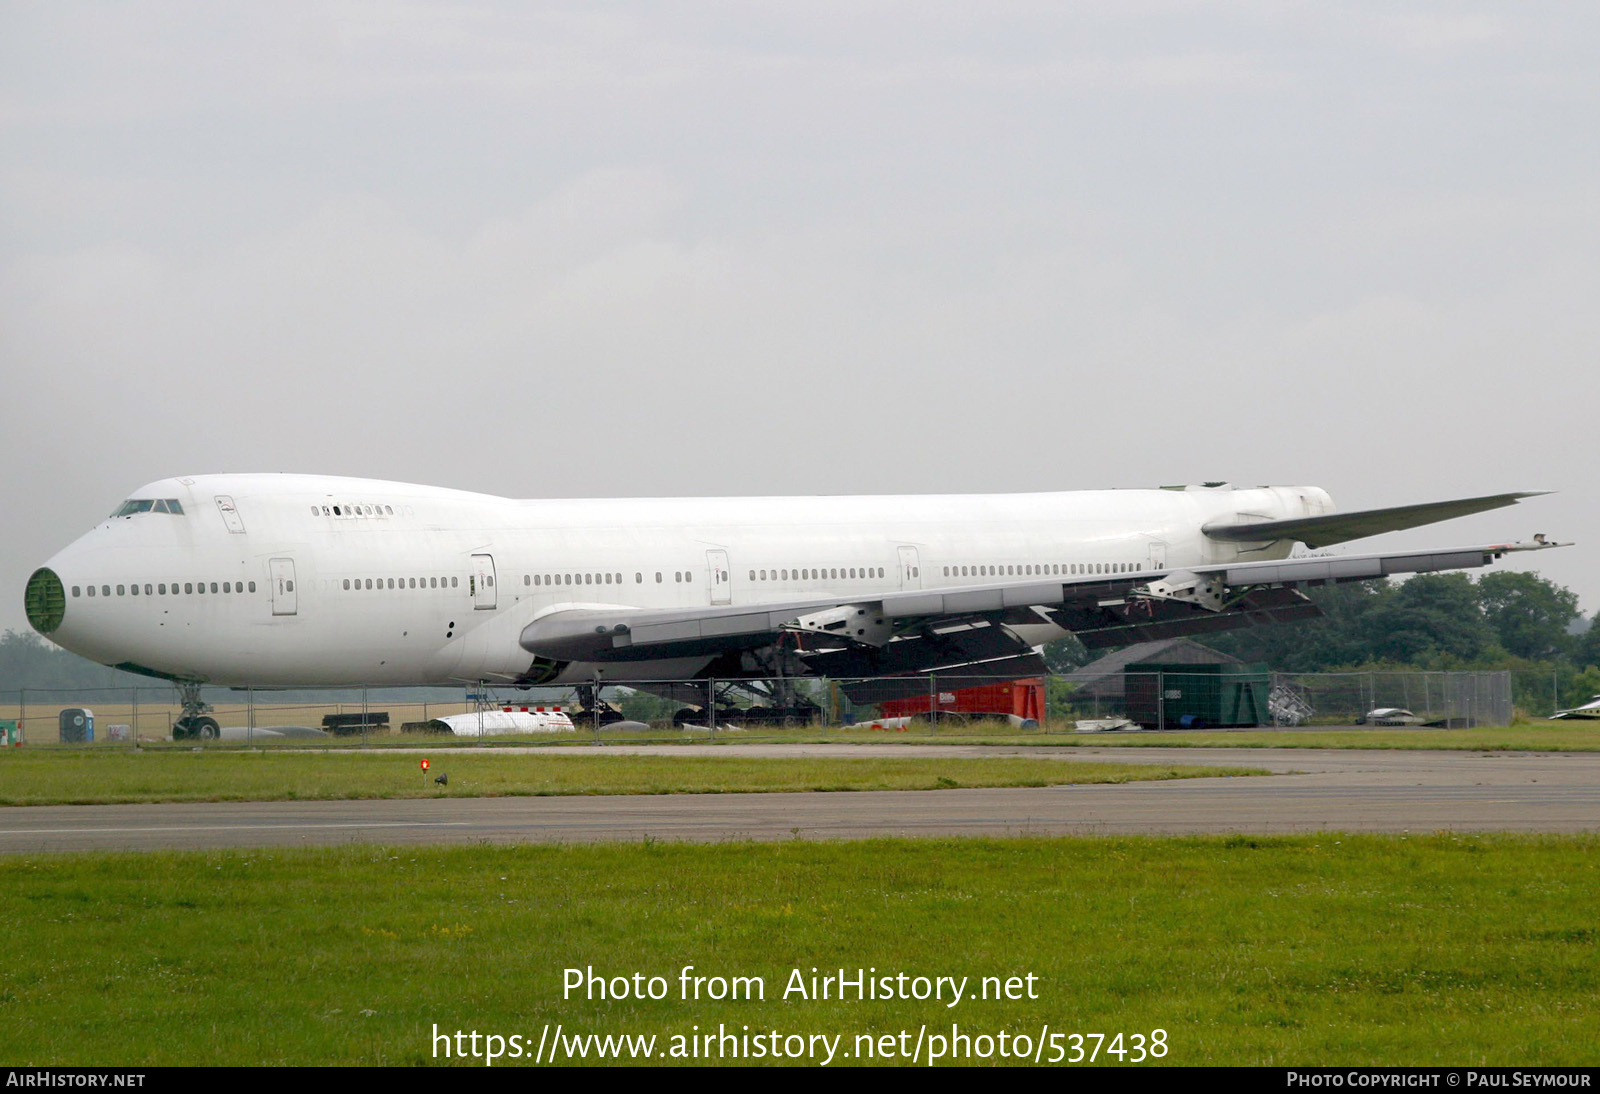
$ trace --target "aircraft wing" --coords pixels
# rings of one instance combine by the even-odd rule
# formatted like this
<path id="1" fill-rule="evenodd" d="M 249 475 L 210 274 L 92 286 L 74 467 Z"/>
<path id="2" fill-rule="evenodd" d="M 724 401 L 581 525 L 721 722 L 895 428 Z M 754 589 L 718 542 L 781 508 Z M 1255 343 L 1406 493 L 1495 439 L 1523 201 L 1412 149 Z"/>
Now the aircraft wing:
<path id="1" fill-rule="evenodd" d="M 1305 543 L 1308 547 L 1319 548 L 1388 532 L 1401 530 L 1512 505 L 1520 499 L 1543 495 L 1546 491 L 1512 493 L 1414 505 L 1290 519 L 1232 523 L 1214 522 L 1201 528 L 1205 535 L 1218 541 L 1256 543 L 1288 539 Z"/>
<path id="2" fill-rule="evenodd" d="M 834 676 L 888 675 L 954 666 L 1007 663 L 1031 655 L 1030 647 L 1010 630 L 1016 625 L 1051 623 L 1071 631 L 1092 648 L 1304 618 L 1321 613 L 1296 587 L 1487 565 L 1507 553 L 1563 545 L 1544 541 L 1455 547 L 1445 549 L 1230 563 L 1127 574 L 1040 578 L 951 589 L 908 590 L 854 600 L 844 597 L 801 599 L 780 603 L 671 609 L 581 608 L 551 611 L 523 628 L 519 643 L 530 654 L 547 660 L 611 663 L 724 654 L 784 643 L 801 653 L 820 674 Z"/>

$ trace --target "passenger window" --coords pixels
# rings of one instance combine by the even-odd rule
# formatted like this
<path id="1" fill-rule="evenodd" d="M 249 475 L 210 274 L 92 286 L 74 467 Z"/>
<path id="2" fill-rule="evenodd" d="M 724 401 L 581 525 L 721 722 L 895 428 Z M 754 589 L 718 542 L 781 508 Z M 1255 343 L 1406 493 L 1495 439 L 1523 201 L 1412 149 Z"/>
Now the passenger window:
<path id="1" fill-rule="evenodd" d="M 785 569 L 781 571 L 781 580 L 787 581 L 789 577 L 789 571 Z"/>
<path id="2" fill-rule="evenodd" d="M 458 587 L 459 583 L 458 578 L 453 576 L 451 579 L 451 587 L 453 588 Z"/>
<path id="3" fill-rule="evenodd" d="M 184 583 L 184 591 L 186 595 L 193 593 L 193 583 Z"/>
<path id="4" fill-rule="evenodd" d="M 676 571 L 674 575 L 676 583 L 682 583 L 682 571 Z"/>
<path id="5" fill-rule="evenodd" d="M 256 591 L 256 584 L 254 581 L 250 581 L 248 587 L 249 591 L 253 593 Z"/>
<path id="6" fill-rule="evenodd" d="M 386 505 L 384 507 L 386 515 L 393 515 L 392 507 Z"/>
<path id="7" fill-rule="evenodd" d="M 97 595 L 95 586 L 88 586 L 88 594 L 90 597 L 94 597 Z"/>
<path id="8" fill-rule="evenodd" d="M 116 586 L 118 596 L 122 596 L 126 595 L 126 589 L 125 585 L 118 584 L 120 585 Z"/>
<path id="9" fill-rule="evenodd" d="M 148 596 L 152 594 L 152 585 L 147 582 L 144 586 L 144 595 Z"/>
<path id="10" fill-rule="evenodd" d="M 72 586 L 72 596 L 76 598 L 81 596 L 81 586 Z"/>
<path id="11" fill-rule="evenodd" d="M 213 582 L 210 585 L 210 590 L 212 593 L 216 593 L 219 591 L 218 584 L 219 583 Z"/>
<path id="12" fill-rule="evenodd" d="M 658 570 L 655 574 L 655 579 L 656 583 L 663 583 L 663 573 Z"/>
<path id="13" fill-rule="evenodd" d="M 636 583 L 642 583 L 643 579 L 642 572 L 636 572 Z"/>
<path id="14" fill-rule="evenodd" d="M 342 516 L 341 509 L 342 508 L 338 505 L 333 506 L 333 507 L 333 515 L 338 516 Z"/>
<path id="15" fill-rule="evenodd" d="M 684 575 L 684 579 L 686 583 L 692 583 L 693 577 L 693 571 L 686 571 Z"/>
<path id="16" fill-rule="evenodd" d="M 343 579 L 343 589 L 348 591 L 351 586 L 350 579 Z"/>

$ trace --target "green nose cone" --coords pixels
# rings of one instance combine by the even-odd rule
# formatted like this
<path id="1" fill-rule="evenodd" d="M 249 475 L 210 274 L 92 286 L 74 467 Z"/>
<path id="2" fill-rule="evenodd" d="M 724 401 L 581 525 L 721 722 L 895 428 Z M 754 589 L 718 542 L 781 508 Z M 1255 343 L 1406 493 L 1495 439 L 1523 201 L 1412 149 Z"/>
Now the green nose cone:
<path id="1" fill-rule="evenodd" d="M 63 620 L 66 602 L 65 592 L 59 577 L 50 568 L 40 568 L 29 578 L 25 593 L 25 608 L 30 623 L 41 635 L 49 635 L 59 627 Z"/>

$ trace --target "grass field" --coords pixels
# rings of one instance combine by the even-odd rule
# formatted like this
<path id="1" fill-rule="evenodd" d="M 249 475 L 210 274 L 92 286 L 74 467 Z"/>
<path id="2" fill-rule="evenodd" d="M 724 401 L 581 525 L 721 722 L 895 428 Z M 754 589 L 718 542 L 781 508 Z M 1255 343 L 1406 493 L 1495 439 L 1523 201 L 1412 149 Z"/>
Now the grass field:
<path id="1" fill-rule="evenodd" d="M 842 1035 L 837 1063 L 859 1063 L 857 1034 L 947 1033 L 953 1021 L 968 1035 L 1050 1031 L 1144 1034 L 1164 1029 L 1172 1064 L 1596 1064 L 1600 1059 L 1600 841 L 1592 837 L 1353 837 L 956 841 L 386 849 L 381 848 L 0 858 L 0 914 L 7 925 L 7 960 L 0 968 L 0 1062 L 10 1065 L 433 1063 L 432 1028 L 522 1036 L 530 1054 L 546 1023 L 571 1034 L 654 1034 L 663 1053 L 672 1035 L 712 1030 Z M 938 976 L 1036 976 L 1036 999 L 941 1002 L 782 999 L 792 968 Z M 563 969 L 590 966 L 603 975 L 661 975 L 671 990 L 663 1001 L 562 1000 Z M 681 1001 L 682 965 L 701 975 L 763 977 L 764 1001 Z"/>
<path id="2" fill-rule="evenodd" d="M 0 805 L 84 804 L 121 802 L 458 797 L 527 795 L 713 793 L 801 791 L 920 790 L 965 787 L 1038 786 L 1265 773 L 1249 769 L 1084 763 L 1025 758 L 758 759 L 726 754 L 661 757 L 563 754 L 559 749 L 519 755 L 487 750 L 438 754 L 426 778 L 415 755 L 267 750 L 17 749 L 0 755 Z M 431 779 L 447 772 L 448 786 L 440 787 Z"/>
<path id="3" fill-rule="evenodd" d="M 935 735 L 895 734 L 892 739 L 906 743 L 954 743 L 1032 745 L 1055 747 L 1147 747 L 1400 749 L 1494 751 L 1600 751 L 1600 722 L 1562 722 L 1544 721 L 1503 728 L 1455 729 L 1427 729 L 1403 727 L 1361 727 L 1344 729 L 1155 731 L 1096 733 L 1019 734 L 1004 723 L 972 733 L 956 729 Z M 824 735 L 805 735 L 810 740 L 839 740 L 884 741 L 885 733 L 830 731 Z"/>

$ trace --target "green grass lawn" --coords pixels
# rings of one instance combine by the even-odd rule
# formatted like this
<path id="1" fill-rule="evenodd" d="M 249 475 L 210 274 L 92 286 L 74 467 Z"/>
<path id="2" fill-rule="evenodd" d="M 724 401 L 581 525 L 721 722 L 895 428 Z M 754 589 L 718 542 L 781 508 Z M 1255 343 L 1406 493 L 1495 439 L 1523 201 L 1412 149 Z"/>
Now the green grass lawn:
<path id="1" fill-rule="evenodd" d="M 867 743 L 906 743 L 1034 745 L 1056 747 L 1142 747 L 1163 746 L 1208 747 L 1462 750 L 1477 751 L 1600 751 L 1600 722 L 1558 722 L 1544 721 L 1503 728 L 1435 729 L 1400 727 L 1288 730 L 1245 729 L 1241 730 L 1149 731 L 1079 734 L 1074 732 L 1020 733 L 1005 723 L 976 723 L 931 733 L 886 734 L 882 732 L 848 730 L 798 734 L 808 741 L 853 741 Z"/>
<path id="2" fill-rule="evenodd" d="M 418 755 L 287 750 L 230 750 L 24 749 L 0 754 L 0 805 L 82 804 L 124 802 L 390 798 L 460 796 L 706 793 L 806 791 L 908 790 L 1101 783 L 1265 773 L 1254 769 L 1164 765 L 1130 765 L 1023 758 L 750 758 L 734 754 L 653 756 L 563 754 L 560 749 L 518 754 L 494 750 L 448 751 L 431 756 L 432 768 L 424 777 Z M 440 772 L 450 776 L 445 788 L 432 782 Z"/>
<path id="3" fill-rule="evenodd" d="M 7 930 L 7 959 L 0 967 L 0 1063 L 11 1065 L 433 1063 L 433 1027 L 538 1039 L 547 1022 L 568 1034 L 655 1034 L 664 1052 L 672 1035 L 717 1030 L 842 1035 L 841 1051 L 854 1051 L 858 1034 L 947 1032 L 953 1021 L 969 1034 L 1057 1032 L 1166 1034 L 1168 1064 L 1588 1064 L 1600 1062 L 1600 845 L 1597 837 L 1379 837 L 1326 835 L 1286 838 L 958 840 L 338 849 L 0 858 L 0 913 Z M 958 977 L 1035 977 L 1036 999 L 941 1002 L 782 999 L 791 969 Z M 671 988 L 664 1001 L 562 999 L 563 969 L 591 967 L 605 976 L 660 975 Z M 762 976 L 764 1000 L 686 1002 L 677 997 L 682 966 L 706 976 Z"/>

